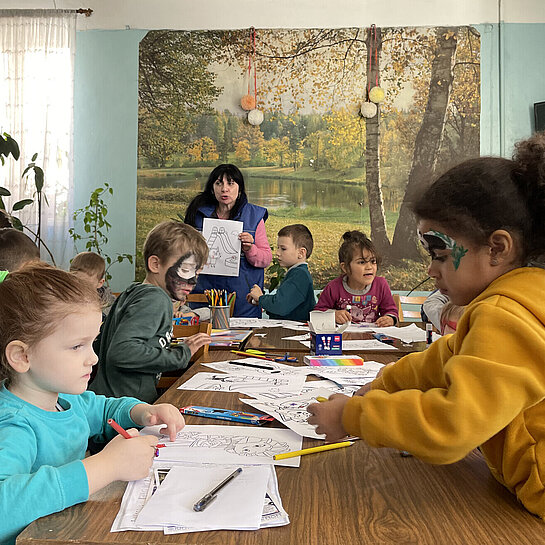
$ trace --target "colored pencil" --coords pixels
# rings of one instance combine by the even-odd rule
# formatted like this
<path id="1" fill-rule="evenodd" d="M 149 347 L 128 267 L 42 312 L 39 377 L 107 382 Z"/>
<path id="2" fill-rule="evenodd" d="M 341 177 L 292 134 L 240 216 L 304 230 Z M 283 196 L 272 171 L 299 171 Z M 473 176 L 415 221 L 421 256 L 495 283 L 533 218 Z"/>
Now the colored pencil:
<path id="1" fill-rule="evenodd" d="M 274 460 L 280 460 L 293 457 L 325 451 L 330 450 L 347 447 L 353 445 L 353 441 L 345 441 L 336 443 L 328 444 L 316 447 L 313 447 L 296 451 L 293 451 L 272 456 Z"/>

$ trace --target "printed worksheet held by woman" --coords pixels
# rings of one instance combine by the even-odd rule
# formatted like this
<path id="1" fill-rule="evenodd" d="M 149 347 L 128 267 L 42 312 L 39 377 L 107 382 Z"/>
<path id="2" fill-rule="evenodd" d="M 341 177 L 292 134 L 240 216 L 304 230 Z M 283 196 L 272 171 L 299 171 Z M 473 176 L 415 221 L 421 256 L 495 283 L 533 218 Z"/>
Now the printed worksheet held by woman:
<path id="1" fill-rule="evenodd" d="M 202 234 L 206 241 L 209 248 L 209 258 L 203 270 L 203 274 L 230 276 L 238 276 L 240 263 L 241 242 L 238 237 L 242 232 L 244 222 L 220 219 L 204 218 L 203 223 Z"/>

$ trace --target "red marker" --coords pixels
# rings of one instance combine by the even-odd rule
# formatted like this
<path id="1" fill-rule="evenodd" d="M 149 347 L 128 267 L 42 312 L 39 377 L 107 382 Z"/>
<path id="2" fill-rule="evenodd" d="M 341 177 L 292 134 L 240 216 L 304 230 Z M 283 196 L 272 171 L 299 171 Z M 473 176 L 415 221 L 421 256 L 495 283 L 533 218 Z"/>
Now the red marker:
<path id="1" fill-rule="evenodd" d="M 112 419 L 108 419 L 107 423 L 116 431 L 126 439 L 130 439 L 132 436 L 124 429 L 114 420 Z"/>

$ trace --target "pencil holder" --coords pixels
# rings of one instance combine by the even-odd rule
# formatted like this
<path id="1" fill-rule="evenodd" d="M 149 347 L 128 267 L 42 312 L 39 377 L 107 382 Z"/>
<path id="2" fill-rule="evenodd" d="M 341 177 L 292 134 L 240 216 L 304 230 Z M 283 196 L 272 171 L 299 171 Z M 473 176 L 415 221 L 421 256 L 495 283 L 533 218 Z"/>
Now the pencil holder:
<path id="1" fill-rule="evenodd" d="M 230 309 L 228 305 L 226 306 L 211 306 L 211 313 L 212 329 L 230 329 L 229 321 Z"/>

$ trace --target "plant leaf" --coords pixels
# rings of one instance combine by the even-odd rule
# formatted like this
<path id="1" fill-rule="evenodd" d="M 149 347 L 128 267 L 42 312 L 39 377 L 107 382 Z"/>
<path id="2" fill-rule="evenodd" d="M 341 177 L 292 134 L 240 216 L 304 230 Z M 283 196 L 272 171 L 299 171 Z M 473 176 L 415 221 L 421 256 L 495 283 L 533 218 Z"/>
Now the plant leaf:
<path id="1" fill-rule="evenodd" d="M 15 211 L 20 210 L 26 206 L 33 204 L 34 201 L 31 199 L 23 199 L 23 200 L 16 202 L 13 206 L 12 210 Z"/>

